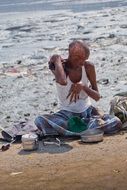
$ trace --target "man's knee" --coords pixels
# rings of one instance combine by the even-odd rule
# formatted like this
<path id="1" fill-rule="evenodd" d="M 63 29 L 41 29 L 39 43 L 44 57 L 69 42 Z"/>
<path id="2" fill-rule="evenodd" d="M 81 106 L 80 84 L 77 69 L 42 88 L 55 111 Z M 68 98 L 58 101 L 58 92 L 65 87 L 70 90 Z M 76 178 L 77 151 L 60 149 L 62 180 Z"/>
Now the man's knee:
<path id="1" fill-rule="evenodd" d="M 122 128 L 122 124 L 121 120 L 117 117 L 115 117 L 116 121 L 116 126 L 120 131 Z"/>
<path id="2" fill-rule="evenodd" d="M 38 116 L 35 120 L 34 122 L 37 127 L 41 127 L 43 123 L 43 118 L 40 116 Z"/>
<path id="3" fill-rule="evenodd" d="M 105 134 L 111 134 L 112 133 L 113 134 L 119 132 L 122 128 L 122 123 L 119 118 L 118 118 L 115 116 L 111 118 L 105 126 L 104 129 Z"/>

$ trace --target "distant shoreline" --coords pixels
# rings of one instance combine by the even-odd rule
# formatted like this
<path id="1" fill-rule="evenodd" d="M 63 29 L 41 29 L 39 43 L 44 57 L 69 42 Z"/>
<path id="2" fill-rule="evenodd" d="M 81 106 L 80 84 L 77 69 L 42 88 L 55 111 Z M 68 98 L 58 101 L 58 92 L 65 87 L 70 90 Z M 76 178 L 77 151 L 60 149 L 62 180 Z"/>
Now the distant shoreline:
<path id="1" fill-rule="evenodd" d="M 58 0 L 56 1 L 36 1 L 36 2 L 29 0 L 30 1 L 25 0 L 20 3 L 15 0 L 14 0 L 12 4 L 12 1 L 6 3 L 6 1 L 0 4 L 0 13 L 4 13 L 19 12 L 37 11 L 45 11 L 62 10 L 69 10 L 73 12 L 82 12 L 98 10 L 102 10 L 108 8 L 115 8 L 127 6 L 127 1 L 116 0 L 106 1 L 101 2 L 95 1 L 94 3 L 89 1 L 88 2 L 76 1 L 73 2 L 69 1 L 62 1 L 62 2 Z"/>

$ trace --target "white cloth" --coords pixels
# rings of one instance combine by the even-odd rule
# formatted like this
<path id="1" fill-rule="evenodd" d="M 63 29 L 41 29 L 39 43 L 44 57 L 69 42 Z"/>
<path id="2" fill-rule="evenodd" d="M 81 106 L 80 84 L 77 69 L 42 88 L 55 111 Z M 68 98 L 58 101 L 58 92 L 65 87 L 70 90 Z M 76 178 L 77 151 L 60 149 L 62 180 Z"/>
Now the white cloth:
<path id="1" fill-rule="evenodd" d="M 61 85 L 58 83 L 56 83 L 57 91 L 58 91 L 58 95 L 60 107 L 61 110 L 65 110 L 76 113 L 80 113 L 85 111 L 91 104 L 90 98 L 88 96 L 85 92 L 85 91 L 82 90 L 79 95 L 79 100 L 78 98 L 76 102 L 74 102 L 74 100 L 71 104 L 70 102 L 70 96 L 68 99 L 66 98 L 68 94 L 72 84 L 73 84 L 71 80 L 70 81 L 69 76 L 67 76 L 67 85 Z M 86 73 L 84 65 L 82 68 L 82 77 L 80 82 L 84 83 L 83 84 L 88 86 L 88 79 Z"/>

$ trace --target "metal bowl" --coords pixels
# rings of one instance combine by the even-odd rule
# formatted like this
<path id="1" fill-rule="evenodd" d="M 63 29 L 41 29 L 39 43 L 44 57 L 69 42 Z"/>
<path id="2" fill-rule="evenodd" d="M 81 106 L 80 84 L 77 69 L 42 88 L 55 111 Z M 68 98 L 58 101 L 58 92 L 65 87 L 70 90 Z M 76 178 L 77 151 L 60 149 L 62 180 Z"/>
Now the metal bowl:
<path id="1" fill-rule="evenodd" d="M 81 134 L 81 141 L 84 142 L 90 143 L 91 142 L 99 142 L 103 141 L 103 136 L 104 132 L 100 129 L 95 129 L 97 128 L 93 129 L 89 129 L 85 131 L 85 132 Z"/>

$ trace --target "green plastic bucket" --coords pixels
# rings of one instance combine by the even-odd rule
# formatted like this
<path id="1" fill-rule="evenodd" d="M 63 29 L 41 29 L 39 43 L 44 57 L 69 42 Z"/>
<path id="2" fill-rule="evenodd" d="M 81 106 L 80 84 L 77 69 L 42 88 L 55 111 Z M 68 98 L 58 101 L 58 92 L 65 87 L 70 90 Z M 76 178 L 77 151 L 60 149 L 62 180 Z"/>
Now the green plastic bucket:
<path id="1" fill-rule="evenodd" d="M 68 121 L 68 129 L 69 131 L 79 133 L 86 130 L 88 128 L 87 125 L 80 117 L 74 116 L 75 117 L 71 117 Z"/>

